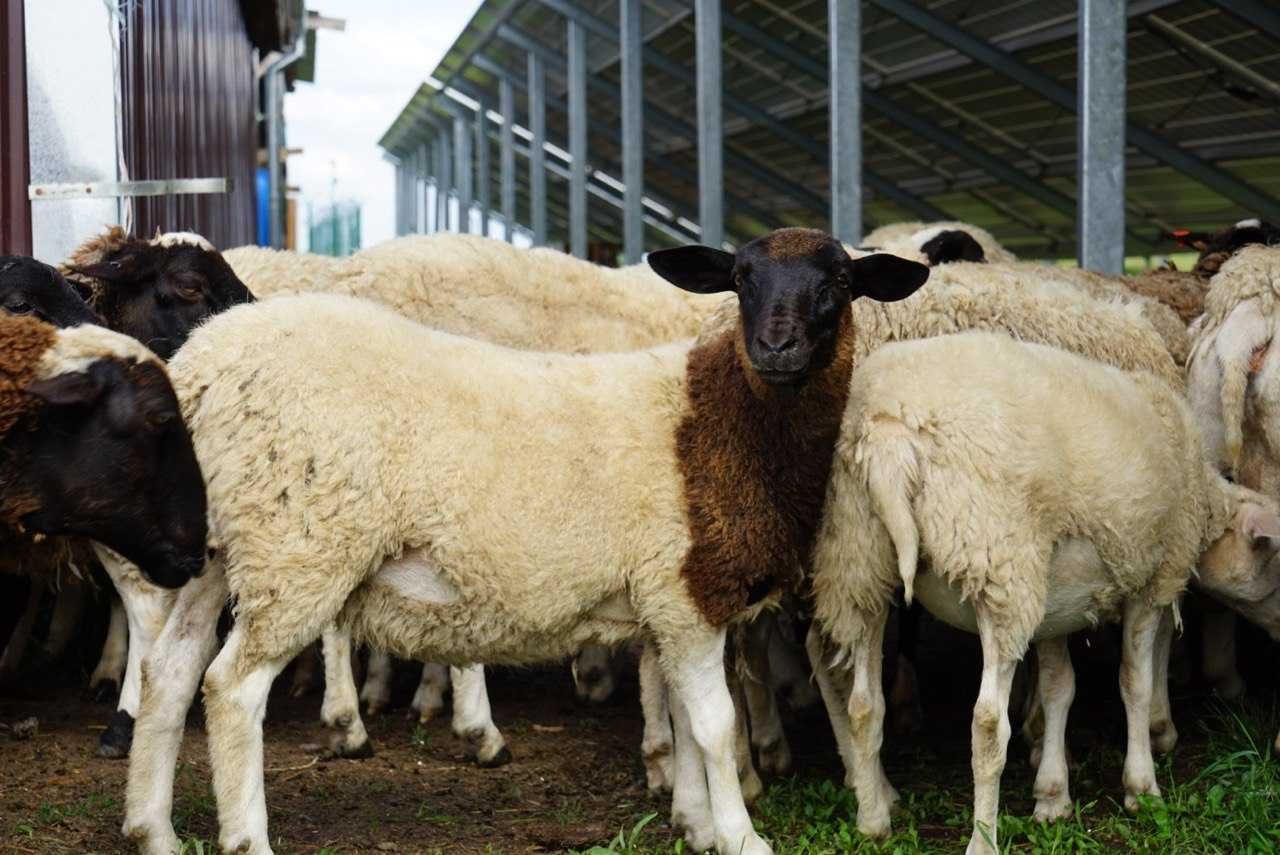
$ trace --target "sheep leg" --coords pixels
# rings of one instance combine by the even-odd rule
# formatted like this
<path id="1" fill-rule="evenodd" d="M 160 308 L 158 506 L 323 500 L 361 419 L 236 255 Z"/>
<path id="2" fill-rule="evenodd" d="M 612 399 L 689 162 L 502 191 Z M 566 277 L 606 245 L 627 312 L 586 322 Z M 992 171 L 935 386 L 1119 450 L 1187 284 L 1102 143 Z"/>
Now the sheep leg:
<path id="1" fill-rule="evenodd" d="M 294 651 L 264 661 L 246 654 L 246 629 L 242 625 L 234 628 L 205 674 L 204 693 L 210 755 L 220 828 L 219 842 L 223 852 L 246 852 L 255 855 L 271 855 L 264 787 L 264 758 L 262 725 L 272 682 L 293 657 Z"/>
<path id="2" fill-rule="evenodd" d="M 89 687 L 95 702 L 103 703 L 115 698 L 120 691 L 127 662 L 129 642 L 127 616 L 122 602 L 118 595 L 112 592 L 110 606 L 110 617 L 108 631 L 99 660 L 90 678 Z"/>
<path id="3" fill-rule="evenodd" d="M 370 650 L 365 680 L 360 692 L 360 700 L 364 706 L 366 713 L 372 716 L 379 714 L 389 706 L 393 665 L 391 656 L 385 652 Z"/>
<path id="4" fill-rule="evenodd" d="M 316 681 L 318 661 L 320 654 L 315 644 L 305 649 L 296 659 L 289 691 L 290 698 L 301 698 L 309 694 Z"/>
<path id="5" fill-rule="evenodd" d="M 71 638 L 77 633 L 84 610 L 86 595 L 85 583 L 75 578 L 64 577 L 64 582 L 56 596 L 47 637 L 44 646 L 44 654 L 51 660 L 55 660 L 62 654 Z"/>
<path id="6" fill-rule="evenodd" d="M 966 851 L 967 855 L 985 855 L 990 852 L 998 852 L 997 831 L 1000 780 L 1007 757 L 1007 746 L 1011 731 L 1008 715 L 1008 706 L 1017 660 L 1003 652 L 994 622 L 984 604 L 979 601 L 974 604 L 983 656 L 983 670 L 978 698 L 974 707 L 972 727 L 972 764 L 974 779 L 974 829 Z"/>
<path id="7" fill-rule="evenodd" d="M 659 666 L 657 648 L 651 641 L 645 640 L 639 662 L 639 681 L 640 699 L 644 722 L 644 729 L 641 747 L 648 789 L 652 792 L 668 791 L 672 789 L 674 779 L 673 756 L 673 736 L 667 686 Z"/>
<path id="8" fill-rule="evenodd" d="M 747 707 L 747 717 L 750 723 L 751 746 L 756 750 L 761 771 L 768 775 L 785 775 L 790 771 L 792 760 L 790 748 L 785 735 L 771 677 L 769 651 L 776 633 L 775 617 L 770 614 L 762 614 L 746 626 L 740 647 L 740 661 L 744 666 L 739 675 Z"/>
<path id="9" fill-rule="evenodd" d="M 99 741 L 98 755 L 105 758 L 124 758 L 129 756 L 133 739 L 134 723 L 140 709 L 142 686 L 142 666 L 172 613 L 179 594 L 148 582 L 137 568 L 117 554 L 103 548 L 97 548 L 98 558 L 110 577 L 121 600 L 125 612 L 128 632 L 128 652 L 124 676 L 116 709 Z"/>
<path id="10" fill-rule="evenodd" d="M 915 664 L 919 625 L 923 609 L 919 602 L 897 609 L 898 631 L 898 650 L 889 700 L 890 719 L 895 734 L 906 735 L 919 731 L 923 725 L 923 713 L 919 693 L 918 680 Z"/>
<path id="11" fill-rule="evenodd" d="M 805 644 L 811 667 L 827 712 L 841 759 L 845 769 L 845 786 L 851 789 L 855 787 L 856 778 L 855 773 L 856 765 L 849 720 L 848 703 L 851 687 L 844 672 L 837 673 L 827 665 L 829 649 L 816 623 L 810 627 Z"/>
<path id="12" fill-rule="evenodd" d="M 1041 641 L 1036 645 L 1039 670 L 1038 691 L 1044 716 L 1043 750 L 1033 789 L 1036 799 L 1034 818 L 1042 822 L 1065 818 L 1071 815 L 1073 806 L 1069 793 L 1069 777 L 1065 738 L 1068 714 L 1074 695 L 1075 683 L 1067 636 Z"/>
<path id="13" fill-rule="evenodd" d="M 1234 612 L 1220 607 L 1211 607 L 1203 614 L 1203 626 L 1202 647 L 1204 676 L 1219 697 L 1229 702 L 1238 701 L 1245 693 L 1245 684 L 1237 668 L 1236 637 L 1236 616 Z"/>
<path id="14" fill-rule="evenodd" d="M 411 703 L 411 708 L 418 716 L 419 724 L 426 725 L 437 715 L 443 711 L 445 705 L 444 696 L 450 685 L 449 669 L 442 664 L 428 662 L 423 664 L 420 682 Z"/>
<path id="15" fill-rule="evenodd" d="M 734 756 L 744 803 L 748 805 L 753 804 L 763 791 L 763 784 L 753 764 L 748 716 L 748 708 L 743 686 L 743 680 L 737 667 L 726 667 L 726 682 L 733 702 L 735 715 L 734 736 Z"/>
<path id="16" fill-rule="evenodd" d="M 724 665 L 725 634 L 723 630 L 713 630 L 663 645 L 663 663 L 673 692 L 681 703 L 687 717 L 688 730 L 701 753 L 717 848 L 721 855 L 771 855 L 772 849 L 754 831 L 742 797 L 734 755 L 734 706 L 726 684 Z M 677 732 L 677 752 L 681 751 Z"/>
<path id="17" fill-rule="evenodd" d="M 579 701 L 599 704 L 604 702 L 612 695 L 616 688 L 616 681 L 613 669 L 612 653 L 608 647 L 596 644 L 585 644 L 574 657 L 571 662 L 571 672 L 575 688 L 575 695 Z"/>
<path id="18" fill-rule="evenodd" d="M 141 701 L 135 730 L 137 745 L 129 764 L 123 834 L 135 842 L 143 855 L 170 855 L 181 847 L 171 825 L 174 773 L 180 750 L 187 711 L 196 693 L 200 676 L 215 651 L 217 619 L 228 595 L 224 572 L 220 562 L 210 562 L 202 576 L 187 583 L 179 593 L 174 608 L 141 667 Z"/>
<path id="19" fill-rule="evenodd" d="M 702 758 L 694 739 L 690 717 L 678 693 L 671 691 L 669 697 L 670 711 L 673 728 L 673 776 L 671 825 L 684 830 L 684 839 L 693 852 L 701 852 L 714 847 L 716 836 Z"/>
<path id="20" fill-rule="evenodd" d="M 357 759 L 373 756 L 372 744 L 361 719 L 352 664 L 352 648 L 350 634 L 346 628 L 331 624 L 321 635 L 321 647 L 325 673 L 325 689 L 321 712 L 322 723 L 335 732 L 330 741 L 330 751 L 334 756 Z"/>
<path id="21" fill-rule="evenodd" d="M 26 651 L 35 621 L 38 616 L 44 585 L 33 576 L 30 580 L 27 602 L 19 620 L 12 631 L 0 660 L 0 683 L 4 682 L 16 675 Z"/>
<path id="22" fill-rule="evenodd" d="M 1162 754 L 1170 753 L 1176 745 L 1178 734 L 1172 718 L 1169 690 L 1169 668 L 1174 628 L 1173 609 L 1167 609 L 1162 612 L 1155 640 L 1152 706 L 1150 729 L 1153 749 Z"/>
<path id="23" fill-rule="evenodd" d="M 1125 603 L 1120 686 L 1126 712 L 1128 740 L 1124 768 L 1125 808 L 1135 812 L 1139 806 L 1138 797 L 1144 795 L 1161 796 L 1156 780 L 1150 740 L 1151 705 L 1153 692 L 1154 648 L 1162 613 L 1139 597 L 1133 597 Z"/>
<path id="24" fill-rule="evenodd" d="M 849 727 L 853 769 L 854 786 L 858 803 L 857 826 L 861 833 L 874 838 L 886 837 L 891 831 L 890 811 L 898 796 L 885 775 L 880 757 L 886 708 L 882 680 L 883 644 L 887 613 L 876 614 L 855 613 L 854 622 L 862 622 L 855 632 L 863 641 L 852 649 L 852 685 L 844 714 Z"/>
<path id="25" fill-rule="evenodd" d="M 453 715 L 452 728 L 455 735 L 467 742 L 467 752 L 481 767 L 488 768 L 498 767 L 510 763 L 512 756 L 501 733 L 493 723 L 483 665 L 469 665 L 464 667 L 451 667 L 449 671 L 453 687 Z"/>

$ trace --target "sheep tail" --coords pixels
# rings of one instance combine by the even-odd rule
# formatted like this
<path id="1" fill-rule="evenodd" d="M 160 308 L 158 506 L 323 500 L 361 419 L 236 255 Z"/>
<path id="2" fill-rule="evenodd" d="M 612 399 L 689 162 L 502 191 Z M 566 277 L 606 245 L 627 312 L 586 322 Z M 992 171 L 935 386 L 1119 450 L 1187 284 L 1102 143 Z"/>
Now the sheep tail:
<path id="1" fill-rule="evenodd" d="M 904 587 L 904 598 L 907 605 L 912 603 L 919 553 L 919 536 L 912 509 L 912 499 L 919 489 L 920 462 L 912 431 L 899 422 L 882 421 L 870 430 L 865 440 L 864 463 L 868 489 L 875 511 L 888 533 L 896 551 L 899 575 Z"/>

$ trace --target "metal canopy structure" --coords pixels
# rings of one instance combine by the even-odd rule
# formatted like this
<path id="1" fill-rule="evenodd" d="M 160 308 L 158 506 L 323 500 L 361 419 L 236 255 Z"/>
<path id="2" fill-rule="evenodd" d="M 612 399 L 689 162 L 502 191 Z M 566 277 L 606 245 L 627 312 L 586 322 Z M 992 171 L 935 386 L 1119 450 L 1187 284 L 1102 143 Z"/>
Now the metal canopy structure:
<path id="1" fill-rule="evenodd" d="M 530 69 L 539 67 L 545 91 L 546 240 L 569 248 L 583 175 L 586 183 L 585 227 L 590 240 L 623 247 L 628 193 L 624 175 L 641 175 L 644 249 L 701 238 L 700 217 L 720 217 L 726 242 L 739 243 L 779 225 L 808 225 L 850 233 L 850 201 L 860 198 L 863 227 L 907 219 L 961 219 L 984 227 L 1021 256 L 1105 259 L 1172 251 L 1164 234 L 1176 228 L 1213 229 L 1251 215 L 1280 220 L 1280 18 L 1272 4 L 1237 0 L 1131 0 L 1125 4 L 1127 35 L 1123 43 L 1080 31 L 1081 12 L 1111 5 L 1092 0 L 724 0 L 702 29 L 695 10 L 717 7 L 705 0 L 487 0 L 379 143 L 398 167 L 449 191 L 459 182 L 439 179 L 419 150 L 453 131 L 454 119 L 481 101 L 488 109 L 482 143 L 487 164 L 502 164 L 505 118 L 515 124 L 513 176 L 490 166 L 481 197 L 496 200 L 513 191 L 515 221 L 530 229 L 537 219 L 530 205 Z M 720 158 L 723 182 L 715 199 L 700 191 L 700 179 Z M 837 79 L 835 111 L 830 104 L 831 78 L 861 61 L 861 88 Z M 624 41 L 622 14 L 639 5 L 639 36 Z M 1124 133 L 1123 165 L 1115 142 L 1095 146 L 1094 121 L 1103 136 Z M 1124 106 L 1124 117 L 1108 116 L 1094 91 Z M 1115 52 L 1122 47 L 1123 84 L 1096 77 L 1115 74 Z M 837 23 L 836 39 L 828 29 L 830 20 L 855 22 L 857 34 Z M 719 74 L 718 97 L 698 96 Z M 832 173 L 842 188 L 832 218 Z M 1108 227 L 1084 229 L 1080 222 L 1101 216 Z M 582 150 L 585 124 L 585 164 L 576 165 L 569 152 Z M 853 186 L 852 168 L 861 160 L 861 184 Z M 623 69 L 634 78 L 624 100 Z M 480 175 L 478 150 L 467 176 Z M 859 116 L 856 134 L 841 116 Z M 1078 237 L 1100 244 L 1082 253 Z M 1114 224 L 1124 221 L 1123 247 Z"/>

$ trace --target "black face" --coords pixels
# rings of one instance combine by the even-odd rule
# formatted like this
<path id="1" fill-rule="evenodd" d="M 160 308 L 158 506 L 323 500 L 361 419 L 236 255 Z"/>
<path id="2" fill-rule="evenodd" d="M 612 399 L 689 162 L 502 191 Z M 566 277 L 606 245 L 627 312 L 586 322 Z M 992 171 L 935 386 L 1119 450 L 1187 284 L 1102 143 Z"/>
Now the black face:
<path id="1" fill-rule="evenodd" d="M 939 233 L 924 244 L 921 249 L 928 259 L 929 265 L 934 266 L 958 261 L 977 262 L 985 262 L 985 253 L 978 241 L 968 233 L 962 230 L 947 230 Z"/>
<path id="2" fill-rule="evenodd" d="M 80 268 L 76 271 L 105 282 L 94 305 L 112 329 L 138 339 L 163 360 L 168 360 L 183 344 L 193 329 L 208 318 L 237 304 L 253 301 L 253 296 L 217 252 L 186 244 L 160 246 L 134 240 L 114 253 L 108 261 Z"/>
<path id="3" fill-rule="evenodd" d="M 879 254 L 851 260 L 837 239 L 813 229 L 782 229 L 746 244 L 734 254 L 699 246 L 656 251 L 648 255 L 649 264 L 658 274 L 685 290 L 701 293 L 735 291 L 739 297 L 743 338 L 752 368 L 766 383 L 795 385 L 804 383 L 813 373 L 831 365 L 841 318 L 852 299 L 862 296 L 885 302 L 903 299 L 919 288 L 928 278 L 928 267 L 893 255 Z"/>
<path id="4" fill-rule="evenodd" d="M 1246 225 L 1236 225 L 1220 231 L 1207 241 L 1203 253 L 1223 252 L 1232 253 L 1247 245 L 1254 244 L 1273 245 L 1280 244 L 1280 229 L 1270 223 L 1263 221 L 1253 221 Z"/>
<path id="5" fill-rule="evenodd" d="M 103 359 L 91 365 L 86 373 L 71 373 L 31 383 L 27 388 L 43 401 L 33 430 L 11 429 L 0 452 L 9 456 L 20 473 L 12 487 L 32 497 L 38 509 L 21 518 L 28 531 L 88 537 L 115 550 L 139 566 L 149 580 L 164 587 L 178 588 L 203 569 L 207 534 L 206 497 L 203 478 L 172 387 L 157 364 Z"/>
<path id="6" fill-rule="evenodd" d="M 18 256 L 0 256 L 0 310 L 12 315 L 29 315 L 54 326 L 65 328 L 86 324 L 104 325 L 101 318 L 91 310 L 77 291 L 53 268 L 28 257 Z"/>

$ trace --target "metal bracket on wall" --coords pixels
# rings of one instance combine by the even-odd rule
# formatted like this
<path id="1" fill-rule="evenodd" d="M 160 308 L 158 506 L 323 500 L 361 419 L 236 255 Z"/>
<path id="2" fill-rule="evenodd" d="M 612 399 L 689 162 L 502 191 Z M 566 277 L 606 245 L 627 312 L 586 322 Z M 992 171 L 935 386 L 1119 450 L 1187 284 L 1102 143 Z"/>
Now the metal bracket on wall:
<path id="1" fill-rule="evenodd" d="M 73 182 L 67 183 L 33 184 L 28 186 L 28 198 L 33 201 L 42 200 L 62 200 L 76 198 L 98 198 L 143 197 L 190 194 L 229 193 L 234 184 L 229 178 L 196 178 L 190 179 L 150 180 L 119 182 Z"/>

